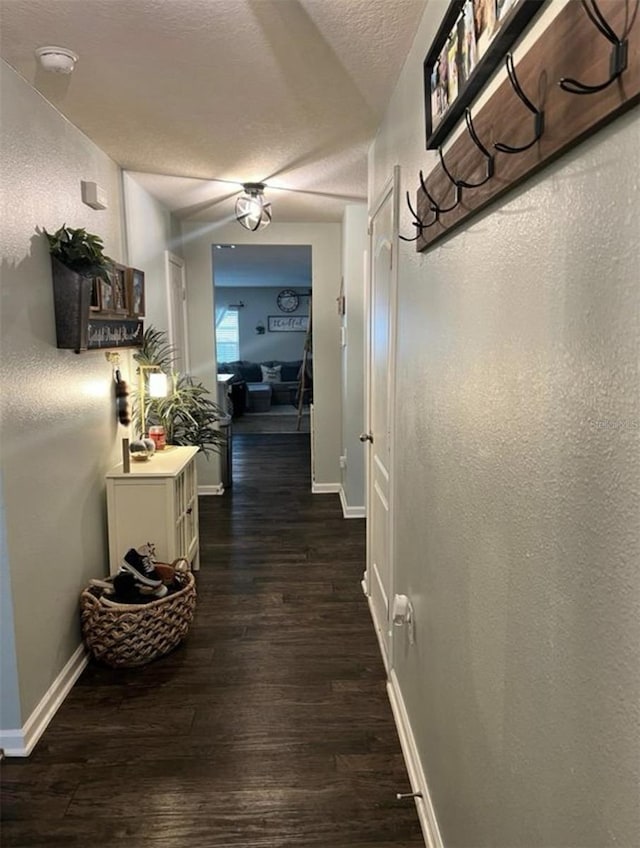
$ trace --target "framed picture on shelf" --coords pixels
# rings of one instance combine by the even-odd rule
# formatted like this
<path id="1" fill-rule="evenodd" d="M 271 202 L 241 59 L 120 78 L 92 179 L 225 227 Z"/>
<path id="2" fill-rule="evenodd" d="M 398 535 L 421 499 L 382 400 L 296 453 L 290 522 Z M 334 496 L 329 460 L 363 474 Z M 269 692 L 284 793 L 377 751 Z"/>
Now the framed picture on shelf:
<path id="1" fill-rule="evenodd" d="M 133 268 L 126 268 L 126 284 L 128 308 L 128 312 L 131 317 L 141 317 L 145 315 L 145 276 L 143 271 Z"/>
<path id="2" fill-rule="evenodd" d="M 487 82 L 532 18 L 542 7 L 544 0 L 451 0 L 446 14 L 424 61 L 423 70 L 427 149 L 435 149 L 441 145 Z"/>
<path id="3" fill-rule="evenodd" d="M 101 309 L 101 280 L 97 277 L 92 279 L 92 284 L 90 306 L 90 312 L 99 312 Z"/>
<path id="4" fill-rule="evenodd" d="M 111 311 L 118 314 L 128 314 L 128 305 L 126 279 L 126 267 L 115 262 L 109 274 L 112 286 L 112 304 Z"/>
<path id="5" fill-rule="evenodd" d="M 98 279 L 95 300 L 100 308 L 94 308 L 94 295 L 92 294 L 91 310 L 108 315 L 128 315 L 128 299 L 125 275 L 126 267 L 113 262 L 108 271 L 109 282 L 103 279 Z"/>
<path id="6" fill-rule="evenodd" d="M 114 306 L 113 288 L 112 284 L 102 279 L 98 279 L 100 311 L 103 312 L 113 312 Z"/>

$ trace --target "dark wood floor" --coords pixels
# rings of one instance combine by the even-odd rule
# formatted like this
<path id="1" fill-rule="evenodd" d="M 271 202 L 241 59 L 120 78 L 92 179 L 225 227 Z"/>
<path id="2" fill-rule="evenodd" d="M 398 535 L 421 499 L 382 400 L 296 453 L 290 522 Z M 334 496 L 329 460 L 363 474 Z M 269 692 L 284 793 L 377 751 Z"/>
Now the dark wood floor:
<path id="1" fill-rule="evenodd" d="M 7 848 L 127 846 L 133 848 L 419 848 L 423 845 L 413 802 L 396 802 L 394 793 L 410 791 L 386 694 L 383 668 L 360 582 L 364 566 L 364 521 L 343 520 L 337 495 L 310 495 L 308 437 L 301 435 L 242 436 L 234 441 L 234 488 L 223 497 L 201 498 L 201 561 L 197 618 L 188 639 L 172 654 L 141 669 L 116 671 L 90 663 L 29 759 L 3 763 L 2 845 Z"/>

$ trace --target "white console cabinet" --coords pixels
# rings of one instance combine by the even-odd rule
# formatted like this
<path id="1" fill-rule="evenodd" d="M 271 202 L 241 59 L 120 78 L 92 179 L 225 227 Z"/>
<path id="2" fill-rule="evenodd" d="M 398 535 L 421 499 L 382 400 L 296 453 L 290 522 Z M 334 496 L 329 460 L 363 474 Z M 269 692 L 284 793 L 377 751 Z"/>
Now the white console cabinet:
<path id="1" fill-rule="evenodd" d="M 197 447 L 169 447 L 162 451 L 157 451 L 151 459 L 145 462 L 130 461 L 130 473 L 124 473 L 122 465 L 117 466 L 106 475 L 110 572 L 116 573 L 127 550 L 151 542 L 155 544 L 157 561 L 170 563 L 180 557 L 186 557 L 191 563 L 193 569 L 199 569 L 199 546 L 197 476 L 195 458 L 198 451 Z"/>

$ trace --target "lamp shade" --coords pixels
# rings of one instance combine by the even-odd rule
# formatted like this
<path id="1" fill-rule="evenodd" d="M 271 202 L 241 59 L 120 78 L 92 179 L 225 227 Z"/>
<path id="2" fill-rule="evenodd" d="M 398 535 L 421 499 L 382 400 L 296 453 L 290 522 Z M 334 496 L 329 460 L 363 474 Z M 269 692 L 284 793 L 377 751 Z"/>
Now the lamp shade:
<path id="1" fill-rule="evenodd" d="M 267 227 L 272 221 L 271 203 L 264 199 L 264 183 L 246 183 L 244 187 L 244 194 L 237 199 L 235 212 L 238 223 L 250 231 L 255 231 Z"/>
<path id="2" fill-rule="evenodd" d="M 157 371 L 149 373 L 149 396 L 158 398 L 159 397 L 167 397 L 167 376 L 162 372 Z"/>

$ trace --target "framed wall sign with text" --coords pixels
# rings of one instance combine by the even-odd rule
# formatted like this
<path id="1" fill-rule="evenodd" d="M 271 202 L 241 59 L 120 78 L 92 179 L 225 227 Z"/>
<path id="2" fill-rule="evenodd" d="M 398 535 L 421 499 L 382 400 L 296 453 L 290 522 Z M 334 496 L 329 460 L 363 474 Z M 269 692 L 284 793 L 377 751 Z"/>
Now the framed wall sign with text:
<path id="1" fill-rule="evenodd" d="M 124 318 L 120 319 L 98 319 L 89 321 L 88 332 L 88 349 L 115 348 L 138 347 L 142 346 L 144 327 L 142 320 Z"/>
<path id="2" fill-rule="evenodd" d="M 309 316 L 294 316 L 278 315 L 276 316 L 268 316 L 268 328 L 269 332 L 307 332 L 308 328 Z"/>

